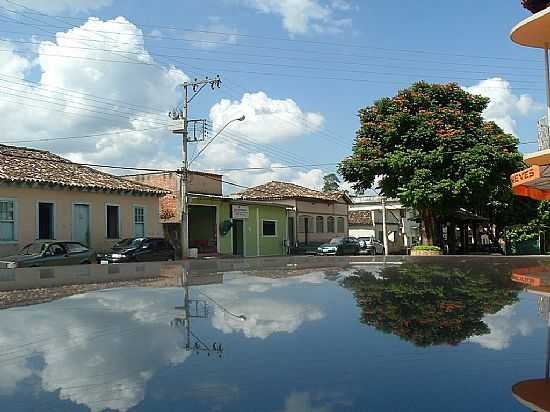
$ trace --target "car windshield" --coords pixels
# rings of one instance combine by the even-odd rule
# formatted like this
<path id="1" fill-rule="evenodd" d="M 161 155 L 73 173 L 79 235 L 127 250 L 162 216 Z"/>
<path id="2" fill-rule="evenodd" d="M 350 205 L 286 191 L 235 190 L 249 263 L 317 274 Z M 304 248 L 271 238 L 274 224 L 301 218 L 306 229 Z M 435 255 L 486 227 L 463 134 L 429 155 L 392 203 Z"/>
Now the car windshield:
<path id="1" fill-rule="evenodd" d="M 330 243 L 333 244 L 339 244 L 343 242 L 343 238 L 334 238 L 332 239 L 331 239 Z"/>
<path id="2" fill-rule="evenodd" d="M 114 247 L 115 248 L 136 248 L 141 246 L 144 240 L 144 238 L 127 238 L 129 239 L 124 239 L 117 243 Z"/>
<path id="3" fill-rule="evenodd" d="M 40 255 L 45 249 L 47 245 L 46 243 L 31 243 L 22 248 L 19 253 L 23 255 Z"/>

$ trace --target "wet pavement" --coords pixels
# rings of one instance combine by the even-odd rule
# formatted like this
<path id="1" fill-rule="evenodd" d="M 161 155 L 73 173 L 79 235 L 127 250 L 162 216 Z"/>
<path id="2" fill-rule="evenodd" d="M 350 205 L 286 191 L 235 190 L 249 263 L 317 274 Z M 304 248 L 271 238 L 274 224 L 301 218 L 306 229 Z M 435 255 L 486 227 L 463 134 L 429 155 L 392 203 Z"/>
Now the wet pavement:
<path id="1" fill-rule="evenodd" d="M 170 265 L 175 281 L 167 287 L 118 288 L 78 294 L 45 304 L 0 310 L 0 411 L 191 411 L 318 412 L 363 411 L 458 411 L 475 410 L 528 411 L 521 396 L 531 396 L 534 403 L 542 394 L 512 393 L 515 384 L 546 376 L 550 276 L 550 261 L 543 258 L 435 258 L 415 259 L 398 257 L 385 260 L 369 258 L 305 258 L 201 261 Z"/>

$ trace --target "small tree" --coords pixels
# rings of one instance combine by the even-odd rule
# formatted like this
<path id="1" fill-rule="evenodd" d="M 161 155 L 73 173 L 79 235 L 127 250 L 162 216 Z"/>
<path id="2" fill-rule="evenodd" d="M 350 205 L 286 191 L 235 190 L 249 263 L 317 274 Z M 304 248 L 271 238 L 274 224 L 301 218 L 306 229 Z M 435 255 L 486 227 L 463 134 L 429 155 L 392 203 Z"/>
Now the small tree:
<path id="1" fill-rule="evenodd" d="M 323 188 L 323 192 L 329 192 L 338 191 L 340 187 L 340 180 L 336 174 L 334 173 L 330 173 L 332 174 L 325 175 L 323 178 L 324 183 Z"/>
<path id="2" fill-rule="evenodd" d="M 379 186 L 385 196 L 399 197 L 403 205 L 417 210 L 422 223 L 423 244 L 442 246 L 440 226 L 453 211 L 461 207 L 480 212 L 489 209 L 491 204 L 511 196 L 510 174 L 522 169 L 521 156 L 517 149 L 517 139 L 504 133 L 495 123 L 483 121 L 482 113 L 490 99 L 468 93 L 456 84 L 431 84 L 419 82 L 407 89 L 400 91 L 395 97 L 378 100 L 372 106 L 359 110 L 360 126 L 353 148 L 353 155 L 340 163 L 338 172 L 358 190 L 371 188 L 377 176 L 381 176 Z"/>
<path id="3" fill-rule="evenodd" d="M 541 11 L 545 9 L 550 6 L 550 0 L 522 0 L 522 4 L 524 8 L 525 8 L 533 13 L 536 13 Z"/>

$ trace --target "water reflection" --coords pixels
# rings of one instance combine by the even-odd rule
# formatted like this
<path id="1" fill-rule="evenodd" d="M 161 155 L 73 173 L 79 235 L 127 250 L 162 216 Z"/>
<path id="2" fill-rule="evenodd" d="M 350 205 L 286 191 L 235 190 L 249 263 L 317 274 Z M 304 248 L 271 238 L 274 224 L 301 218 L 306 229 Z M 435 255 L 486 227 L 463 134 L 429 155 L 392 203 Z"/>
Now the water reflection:
<path id="1" fill-rule="evenodd" d="M 495 314 L 505 307 L 517 301 L 519 287 L 515 286 L 508 274 L 489 270 L 481 272 L 437 266 L 423 266 L 411 264 L 405 264 L 401 266 L 385 266 L 378 270 L 357 270 L 354 275 L 343 279 L 342 284 L 353 292 L 361 311 L 361 322 L 384 332 L 394 334 L 421 347 L 446 344 L 456 345 L 471 337 L 488 334 L 492 331 L 483 320 L 485 314 Z"/>
<path id="2" fill-rule="evenodd" d="M 0 311 L 0 410 L 18 410 L 16 401 L 8 407 L 2 406 L 10 397 L 26 403 L 24 410 L 75 410 L 79 404 L 92 411 L 111 410 L 125 412 L 143 403 L 148 385 L 187 363 L 191 357 L 209 357 L 223 362 L 228 350 L 223 341 L 226 334 L 238 334 L 243 338 L 266 338 L 278 333 L 292 334 L 305 322 L 322 319 L 324 315 L 318 306 L 296 302 L 276 293 L 264 296 L 271 290 L 302 284 L 320 283 L 323 275 L 311 274 L 281 280 L 259 277 L 246 277 L 246 283 L 238 273 L 224 279 L 223 274 L 203 276 L 182 276 L 182 288 L 158 289 L 120 289 L 89 293 L 38 306 Z M 186 389 L 177 388 L 176 395 L 224 403 L 238 399 L 239 387 L 210 379 L 187 383 Z M 34 388 L 35 395 L 21 399 L 23 393 L 29 386 Z M 168 400 L 174 394 L 164 393 Z"/>
<path id="3" fill-rule="evenodd" d="M 515 282 L 527 285 L 527 291 L 532 294 L 538 296 L 538 308 L 539 316 L 546 321 L 547 325 L 546 352 L 545 375 L 543 379 L 529 379 L 516 383 L 512 388 L 512 392 L 516 399 L 523 405 L 534 411 L 550 411 L 550 267 L 539 267 L 529 267 L 518 270 L 513 273 L 512 278 Z"/>

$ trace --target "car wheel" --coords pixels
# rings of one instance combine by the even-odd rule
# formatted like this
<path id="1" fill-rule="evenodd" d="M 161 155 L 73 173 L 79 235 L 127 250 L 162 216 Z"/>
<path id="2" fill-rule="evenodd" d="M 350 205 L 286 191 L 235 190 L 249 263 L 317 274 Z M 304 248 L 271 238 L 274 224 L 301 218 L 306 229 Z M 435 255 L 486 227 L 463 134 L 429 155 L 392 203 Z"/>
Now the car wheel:
<path id="1" fill-rule="evenodd" d="M 92 263 L 88 260 L 84 261 L 80 264 L 90 264 Z"/>

